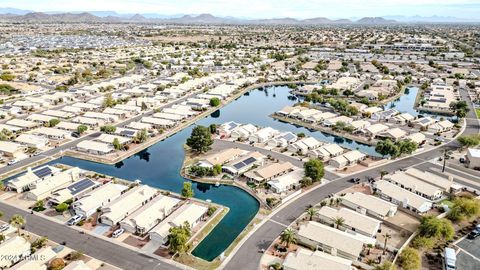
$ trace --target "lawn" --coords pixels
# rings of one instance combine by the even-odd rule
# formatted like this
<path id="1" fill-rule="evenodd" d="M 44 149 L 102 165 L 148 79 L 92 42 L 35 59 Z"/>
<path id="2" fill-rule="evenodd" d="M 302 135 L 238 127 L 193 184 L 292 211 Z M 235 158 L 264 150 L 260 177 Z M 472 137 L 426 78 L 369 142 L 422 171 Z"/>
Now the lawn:
<path id="1" fill-rule="evenodd" d="M 476 111 L 477 118 L 480 118 L 480 108 L 477 108 Z"/>

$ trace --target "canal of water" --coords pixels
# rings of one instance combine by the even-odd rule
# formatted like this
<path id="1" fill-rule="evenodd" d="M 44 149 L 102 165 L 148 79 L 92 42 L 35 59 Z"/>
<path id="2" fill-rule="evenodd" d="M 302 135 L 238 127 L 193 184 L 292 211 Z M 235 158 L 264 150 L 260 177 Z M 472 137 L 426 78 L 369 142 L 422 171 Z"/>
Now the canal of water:
<path id="1" fill-rule="evenodd" d="M 191 126 L 174 135 L 114 165 L 108 165 L 67 157 L 55 160 L 49 163 L 61 163 L 132 181 L 138 179 L 144 183 L 162 189 L 180 193 L 183 183 L 186 179 L 182 178 L 179 173 L 185 156 L 183 146 L 193 127 Z M 225 107 L 198 121 L 197 124 L 202 125 L 219 124 L 229 121 L 235 121 L 239 123 L 249 123 L 260 126 L 270 126 L 281 131 L 303 132 L 322 141 L 333 142 L 350 149 L 358 149 L 363 152 L 372 155 L 376 155 L 374 147 L 357 143 L 353 141 L 299 127 L 272 119 L 268 116 L 287 105 L 292 105 L 296 103 L 296 99 L 289 94 L 289 89 L 284 86 L 252 90 Z M 194 255 L 209 261 L 213 260 L 227 248 L 255 216 L 259 208 L 259 202 L 246 192 L 236 187 L 225 185 L 216 186 L 208 184 L 194 183 L 195 198 L 207 200 L 229 207 L 230 211 L 205 239 L 193 251 Z M 404 105 L 407 110 L 412 100 L 412 91 L 393 104 L 401 111 Z"/>

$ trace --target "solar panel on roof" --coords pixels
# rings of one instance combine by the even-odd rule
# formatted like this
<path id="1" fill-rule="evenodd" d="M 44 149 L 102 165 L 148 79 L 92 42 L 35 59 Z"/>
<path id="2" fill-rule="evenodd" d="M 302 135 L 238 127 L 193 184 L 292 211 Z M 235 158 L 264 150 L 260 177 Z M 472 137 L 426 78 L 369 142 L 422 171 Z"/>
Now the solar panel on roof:
<path id="1" fill-rule="evenodd" d="M 242 162 L 240 162 L 235 164 L 234 163 L 233 167 L 238 170 L 239 169 L 243 167 L 244 165 L 244 163 Z"/>
<path id="2" fill-rule="evenodd" d="M 250 157 L 248 158 L 242 162 L 246 165 L 248 165 L 256 161 L 256 159 L 252 157 Z"/>
<path id="3" fill-rule="evenodd" d="M 130 136 L 133 136 L 135 133 L 135 131 L 125 130 L 123 131 L 122 132 L 121 130 L 120 135 Z"/>
<path id="4" fill-rule="evenodd" d="M 68 188 L 70 191 L 72 195 L 74 195 L 85 190 L 86 189 L 93 186 L 95 183 L 91 180 L 87 178 L 70 185 Z"/>
<path id="5" fill-rule="evenodd" d="M 52 170 L 48 167 L 44 167 L 40 168 L 32 172 L 37 176 L 37 177 L 42 178 L 51 174 L 52 174 Z"/>

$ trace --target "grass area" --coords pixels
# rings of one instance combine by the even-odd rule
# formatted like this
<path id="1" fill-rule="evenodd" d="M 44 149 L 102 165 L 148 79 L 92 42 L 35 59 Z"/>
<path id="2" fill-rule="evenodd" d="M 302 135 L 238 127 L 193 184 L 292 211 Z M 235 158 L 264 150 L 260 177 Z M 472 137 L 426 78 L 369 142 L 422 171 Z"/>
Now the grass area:
<path id="1" fill-rule="evenodd" d="M 451 209 L 453 206 L 454 205 L 452 201 L 448 199 L 443 199 L 445 200 L 440 201 L 440 204 L 446 205 Z"/>
<path id="2" fill-rule="evenodd" d="M 223 207 L 222 212 L 218 214 L 206 224 L 208 226 L 204 226 L 201 231 L 197 234 L 193 240 L 193 241 L 197 241 L 199 243 L 216 227 L 229 211 L 229 208 Z M 191 249 L 190 251 L 193 250 L 193 245 Z"/>
<path id="3" fill-rule="evenodd" d="M 480 118 L 480 108 L 478 108 L 474 111 L 476 111 L 477 118 Z"/>

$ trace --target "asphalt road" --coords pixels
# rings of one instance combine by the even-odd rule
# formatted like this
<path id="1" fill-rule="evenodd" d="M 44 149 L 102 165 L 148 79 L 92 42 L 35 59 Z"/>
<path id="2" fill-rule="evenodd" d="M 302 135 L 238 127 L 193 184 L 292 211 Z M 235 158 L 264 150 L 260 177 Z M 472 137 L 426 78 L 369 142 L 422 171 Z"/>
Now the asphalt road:
<path id="1" fill-rule="evenodd" d="M 122 246 L 110 242 L 88 234 L 82 234 L 75 230 L 67 226 L 27 212 L 6 204 L 0 202 L 0 211 L 4 213 L 2 220 L 7 221 L 13 214 L 20 214 L 26 218 L 26 223 L 25 230 L 30 231 L 38 235 L 46 236 L 51 240 L 58 243 L 66 242 L 66 246 L 76 250 L 81 251 L 88 255 L 123 269 L 140 269 L 144 270 L 163 269 L 179 269 L 177 267 L 140 253 L 134 251 Z"/>
<path id="2" fill-rule="evenodd" d="M 348 180 L 351 176 L 335 180 L 297 199 L 281 210 L 272 217 L 273 222 L 271 221 L 266 222 L 253 234 L 249 238 L 232 257 L 224 268 L 237 270 L 246 269 L 257 269 L 259 265 L 262 254 L 258 252 L 260 249 L 268 247 L 285 228 L 279 224 L 289 225 L 301 215 L 309 205 L 315 205 L 325 198 L 330 194 L 338 192 L 352 185 Z M 455 149 L 461 146 L 455 141 L 451 141 L 443 147 L 434 149 L 423 153 L 381 166 L 360 172 L 354 176 L 363 180 L 366 176 L 374 177 L 378 177 L 381 171 L 393 172 L 400 169 L 421 164 L 427 162 L 433 158 L 442 156 L 442 148 Z M 463 100 L 467 100 L 470 106 L 470 111 L 466 118 L 467 125 L 462 135 L 475 134 L 479 134 L 479 122 L 476 118 L 473 106 L 465 90 L 461 90 L 460 93 Z"/>

